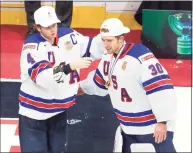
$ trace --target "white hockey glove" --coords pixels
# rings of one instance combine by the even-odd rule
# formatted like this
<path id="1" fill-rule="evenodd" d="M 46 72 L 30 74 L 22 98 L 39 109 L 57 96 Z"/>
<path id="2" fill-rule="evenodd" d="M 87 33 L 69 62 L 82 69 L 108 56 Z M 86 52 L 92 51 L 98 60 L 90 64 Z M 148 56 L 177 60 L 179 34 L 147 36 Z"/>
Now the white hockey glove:
<path id="1" fill-rule="evenodd" d="M 65 78 L 66 76 L 64 72 L 59 72 L 55 74 L 54 75 L 54 80 L 58 83 L 64 83 Z"/>
<path id="2" fill-rule="evenodd" d="M 71 70 L 69 65 L 65 65 L 65 62 L 62 63 L 58 66 L 54 67 L 53 71 L 53 75 L 54 79 L 57 83 L 63 83 L 65 79 L 66 76 L 65 71 L 69 71 L 67 72 L 69 73 L 73 71 Z"/>

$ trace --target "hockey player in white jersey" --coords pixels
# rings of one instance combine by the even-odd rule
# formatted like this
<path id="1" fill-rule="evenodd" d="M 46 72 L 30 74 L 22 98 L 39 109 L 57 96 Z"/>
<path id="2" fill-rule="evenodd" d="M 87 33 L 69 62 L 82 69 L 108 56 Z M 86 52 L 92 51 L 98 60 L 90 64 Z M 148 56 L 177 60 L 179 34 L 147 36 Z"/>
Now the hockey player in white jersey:
<path id="1" fill-rule="evenodd" d="M 65 152 L 67 134 L 66 136 L 67 124 L 67 109 L 74 105 L 80 81 L 79 69 L 84 68 L 88 68 L 92 60 L 100 59 L 105 50 L 102 46 L 102 41 L 100 37 L 91 38 L 84 36 L 70 28 L 57 28 L 57 23 L 60 22 L 56 15 L 54 8 L 49 6 L 43 6 L 34 12 L 36 27 L 39 32 L 27 38 L 24 43 L 21 55 L 20 63 L 21 71 L 21 80 L 22 82 L 19 93 L 19 135 L 21 150 L 23 152 Z"/>
<path id="2" fill-rule="evenodd" d="M 89 95 L 95 95 L 104 96 L 109 94 L 114 110 L 116 116 L 120 121 L 121 132 L 123 141 L 122 152 L 131 152 L 130 144 L 139 143 L 151 143 L 157 152 L 176 152 L 172 141 L 173 137 L 175 116 L 176 116 L 176 97 L 173 85 L 167 72 L 154 55 L 148 48 L 141 44 L 137 44 L 129 43 L 124 41 L 124 34 L 128 33 L 130 29 L 124 26 L 120 20 L 115 18 L 111 18 L 104 21 L 101 27 L 100 32 L 102 40 L 107 52 L 102 58 L 96 70 L 89 73 L 87 78 L 81 85 L 82 90 Z"/>

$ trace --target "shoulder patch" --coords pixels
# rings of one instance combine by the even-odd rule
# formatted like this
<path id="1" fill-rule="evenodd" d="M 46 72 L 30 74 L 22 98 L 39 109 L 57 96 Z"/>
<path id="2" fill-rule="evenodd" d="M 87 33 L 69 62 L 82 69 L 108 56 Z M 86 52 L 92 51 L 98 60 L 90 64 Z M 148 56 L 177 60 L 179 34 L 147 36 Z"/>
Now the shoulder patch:
<path id="1" fill-rule="evenodd" d="M 24 44 L 22 50 L 22 51 L 30 49 L 28 50 L 37 50 L 39 45 L 40 44 L 34 43 L 26 43 L 28 44 Z"/>
<path id="2" fill-rule="evenodd" d="M 149 53 L 145 54 L 139 57 L 140 62 L 142 63 L 149 60 L 150 59 L 155 58 L 155 57 L 153 53 Z"/>
<path id="3" fill-rule="evenodd" d="M 35 49 L 37 45 L 33 44 L 26 44 L 23 48 L 23 50 L 30 49 Z"/>

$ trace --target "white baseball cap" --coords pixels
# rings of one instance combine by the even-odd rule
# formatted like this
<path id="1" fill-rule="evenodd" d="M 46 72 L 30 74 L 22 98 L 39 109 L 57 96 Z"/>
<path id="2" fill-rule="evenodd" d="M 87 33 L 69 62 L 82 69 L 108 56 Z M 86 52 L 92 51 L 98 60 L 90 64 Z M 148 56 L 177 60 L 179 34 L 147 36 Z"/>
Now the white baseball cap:
<path id="1" fill-rule="evenodd" d="M 123 34 L 131 32 L 130 31 L 130 29 L 129 28 L 124 26 L 122 22 L 117 18 L 112 18 L 105 20 L 102 24 L 100 30 L 101 37 L 102 36 L 118 36 Z M 103 29 L 106 29 L 106 31 L 101 30 Z"/>
<path id="2" fill-rule="evenodd" d="M 58 18 L 57 16 L 54 8 L 50 6 L 43 6 L 41 7 L 35 11 L 34 16 L 35 24 L 38 24 L 44 27 L 47 27 L 51 25 L 56 23 L 60 23 L 61 22 Z"/>

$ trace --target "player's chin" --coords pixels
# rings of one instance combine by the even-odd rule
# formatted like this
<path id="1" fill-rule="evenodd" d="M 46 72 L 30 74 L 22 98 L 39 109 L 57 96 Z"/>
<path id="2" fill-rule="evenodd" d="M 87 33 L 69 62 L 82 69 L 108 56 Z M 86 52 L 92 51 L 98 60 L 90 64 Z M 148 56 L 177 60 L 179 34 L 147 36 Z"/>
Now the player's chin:
<path id="1" fill-rule="evenodd" d="M 107 54 L 112 54 L 112 51 L 111 50 L 107 50 Z"/>

